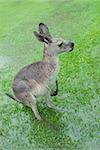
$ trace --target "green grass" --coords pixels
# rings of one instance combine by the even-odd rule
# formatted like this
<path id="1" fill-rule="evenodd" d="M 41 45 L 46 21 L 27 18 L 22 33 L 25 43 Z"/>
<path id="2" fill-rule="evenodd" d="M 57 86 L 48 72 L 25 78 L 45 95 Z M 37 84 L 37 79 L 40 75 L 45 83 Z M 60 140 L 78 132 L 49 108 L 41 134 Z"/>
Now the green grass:
<path id="1" fill-rule="evenodd" d="M 0 150 L 27 150 L 25 149 L 34 150 L 52 150 L 57 149 L 66 150 L 99 150 L 100 146 L 100 83 L 100 4 L 98 0 L 58 0 L 35 0 L 31 1 L 25 0 L 14 0 L 4 1 L 0 0 Z M 54 36 L 61 37 L 75 41 L 75 49 L 72 53 L 68 53 L 60 56 L 61 68 L 58 78 L 59 86 L 59 95 L 53 98 L 52 99 L 56 106 L 62 109 L 62 112 L 56 112 L 47 108 L 47 107 L 40 97 L 40 103 L 38 103 L 39 110 L 42 116 L 46 117 L 50 124 L 54 123 L 57 129 L 43 122 L 40 122 L 35 119 L 31 109 L 28 108 L 11 100 L 4 95 L 5 92 L 12 92 L 11 85 L 14 77 L 21 67 L 41 59 L 43 52 L 43 45 L 37 41 L 32 32 L 36 30 L 39 22 L 45 22 L 49 27 L 51 32 Z"/>

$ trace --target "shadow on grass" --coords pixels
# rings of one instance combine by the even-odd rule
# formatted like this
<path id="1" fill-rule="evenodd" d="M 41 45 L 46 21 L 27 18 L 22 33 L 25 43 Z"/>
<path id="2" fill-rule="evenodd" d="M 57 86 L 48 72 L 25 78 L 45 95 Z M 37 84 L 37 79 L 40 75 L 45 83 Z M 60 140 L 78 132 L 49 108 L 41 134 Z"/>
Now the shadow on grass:
<path id="1" fill-rule="evenodd" d="M 29 109 L 26 110 L 29 112 L 30 116 L 31 123 L 31 127 L 28 134 L 28 138 L 30 142 L 31 143 L 34 139 L 35 141 L 38 146 L 41 145 L 42 145 L 47 148 L 51 148 L 58 149 L 56 148 L 60 149 L 65 148 L 73 149 L 71 148 L 75 147 L 75 143 L 73 143 L 70 137 L 65 134 L 63 129 L 64 125 L 60 120 L 61 120 L 61 118 L 62 114 L 58 112 L 55 111 L 55 110 L 45 107 L 43 107 L 39 109 L 40 111 L 40 113 L 43 119 L 43 121 L 41 122 L 34 118 L 33 113 L 33 112 Z M 23 107 L 23 110 L 27 109 L 26 108 L 27 107 Z M 41 107 L 40 105 L 39 107 Z"/>
<path id="2" fill-rule="evenodd" d="M 33 113 L 31 109 L 27 107 L 17 103 L 18 102 L 11 101 L 4 96 L 2 97 L 2 101 L 6 99 L 8 100 L 4 103 L 0 109 L 0 128 L 0 145 L 5 148 L 8 147 L 8 149 L 15 147 L 21 148 L 25 148 L 26 147 L 32 149 L 33 149 L 33 146 L 36 149 L 41 148 L 45 149 L 49 148 L 58 149 L 66 148 L 68 149 L 72 149 L 74 148 L 76 143 L 73 142 L 70 137 L 65 134 L 63 129 L 65 125 L 61 122 L 62 113 L 56 112 L 56 111 L 45 106 L 43 103 L 38 105 L 38 108 L 43 119 L 41 122 L 36 119 L 35 118 Z M 1 101 L 1 97 L 0 99 Z"/>

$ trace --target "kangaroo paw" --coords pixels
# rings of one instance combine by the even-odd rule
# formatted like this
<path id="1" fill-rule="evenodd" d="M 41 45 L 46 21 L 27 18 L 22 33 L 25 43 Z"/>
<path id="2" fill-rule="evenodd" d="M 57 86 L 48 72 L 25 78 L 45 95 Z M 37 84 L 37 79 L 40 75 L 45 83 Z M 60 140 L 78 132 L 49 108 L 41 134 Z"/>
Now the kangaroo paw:
<path id="1" fill-rule="evenodd" d="M 49 95 L 54 96 L 58 95 L 58 92 L 56 91 L 51 91 L 53 92 Z"/>

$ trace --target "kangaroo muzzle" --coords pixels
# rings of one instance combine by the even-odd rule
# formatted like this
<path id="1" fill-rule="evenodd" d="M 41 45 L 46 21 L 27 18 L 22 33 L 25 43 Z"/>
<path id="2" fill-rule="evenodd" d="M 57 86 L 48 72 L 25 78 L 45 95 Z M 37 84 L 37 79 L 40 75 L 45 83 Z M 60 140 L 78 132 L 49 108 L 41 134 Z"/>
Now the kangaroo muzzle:
<path id="1" fill-rule="evenodd" d="M 71 49 L 70 52 L 73 51 L 74 47 L 74 43 L 73 42 L 69 42 L 68 44 Z"/>

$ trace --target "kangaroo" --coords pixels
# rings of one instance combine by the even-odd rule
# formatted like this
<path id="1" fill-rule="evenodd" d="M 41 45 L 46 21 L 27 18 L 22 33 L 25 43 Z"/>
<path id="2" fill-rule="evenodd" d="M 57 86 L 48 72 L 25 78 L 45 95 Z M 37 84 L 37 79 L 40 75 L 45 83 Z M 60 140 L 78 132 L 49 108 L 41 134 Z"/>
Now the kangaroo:
<path id="1" fill-rule="evenodd" d="M 48 107 L 52 107 L 51 98 L 50 96 L 56 95 L 58 90 L 57 76 L 59 71 L 59 60 L 57 56 L 62 53 L 65 52 L 69 52 L 73 50 L 74 48 L 74 43 L 70 41 L 68 42 L 60 38 L 53 38 L 49 32 L 48 26 L 43 23 L 40 23 L 39 26 L 39 32 L 34 32 L 35 37 L 41 42 L 45 44 L 44 45 L 43 59 L 39 61 L 32 64 L 26 66 L 19 71 L 14 80 L 12 86 L 14 94 L 16 98 L 15 98 L 9 94 L 7 94 L 9 97 L 13 99 L 30 107 L 34 113 L 36 118 L 39 120 L 41 120 L 42 119 L 38 111 L 37 106 L 37 97 L 40 96 L 44 96 Z M 55 83 L 56 83 L 56 91 L 52 91 L 52 88 Z"/>

